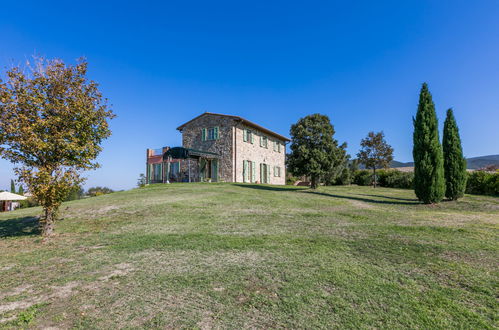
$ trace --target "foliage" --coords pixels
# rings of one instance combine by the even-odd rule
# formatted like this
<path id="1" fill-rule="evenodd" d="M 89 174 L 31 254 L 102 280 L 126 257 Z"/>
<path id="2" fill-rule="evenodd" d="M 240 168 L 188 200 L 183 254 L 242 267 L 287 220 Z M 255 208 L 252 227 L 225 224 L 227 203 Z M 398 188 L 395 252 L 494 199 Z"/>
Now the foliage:
<path id="1" fill-rule="evenodd" d="M 22 196 L 24 196 L 24 189 L 23 185 L 20 185 L 19 187 L 18 194 Z"/>
<path id="2" fill-rule="evenodd" d="M 147 180 L 146 176 L 142 173 L 140 173 L 139 178 L 137 182 L 137 186 L 139 187 L 143 187 L 147 184 Z"/>
<path id="3" fill-rule="evenodd" d="M 492 173 L 484 171 L 474 171 L 469 173 L 467 179 L 466 193 L 473 194 L 488 195 L 499 196 L 499 172 Z"/>
<path id="4" fill-rule="evenodd" d="M 372 179 L 372 174 L 370 170 L 358 170 L 354 172 L 352 182 L 353 183 L 360 186 L 367 186 L 372 185 L 373 177 Z"/>
<path id="5" fill-rule="evenodd" d="M 298 178 L 293 176 L 288 172 L 286 176 L 286 185 L 293 185 L 299 180 Z"/>
<path id="6" fill-rule="evenodd" d="M 69 192 L 65 200 L 66 201 L 76 200 L 79 199 L 83 198 L 84 194 L 84 189 L 79 185 L 73 187 L 72 188 Z"/>
<path id="7" fill-rule="evenodd" d="M 87 194 L 88 196 L 92 196 L 93 197 L 102 195 L 107 194 L 113 193 L 115 191 L 107 187 L 103 187 L 97 186 L 98 187 L 93 187 L 88 189 Z"/>
<path id="8" fill-rule="evenodd" d="M 297 123 L 291 126 L 290 133 L 292 141 L 290 146 L 291 152 L 288 158 L 288 162 L 291 173 L 296 176 L 301 176 L 305 175 L 311 177 L 311 187 L 315 189 L 318 187 L 320 181 L 328 177 L 330 179 L 341 173 L 337 168 L 344 166 L 346 155 L 346 142 L 339 146 L 337 140 L 333 138 L 335 131 L 331 124 L 328 116 L 319 114 L 312 114 L 300 119 Z"/>
<path id="9" fill-rule="evenodd" d="M 415 175 L 414 182 L 415 193 L 419 200 L 427 204 L 432 203 L 438 203 L 443 199 L 445 191 L 445 183 L 443 163 L 443 151 L 439 140 L 438 125 L 434 104 L 426 83 L 424 83 L 421 89 L 417 113 L 415 120 L 413 117 L 414 127 L 413 141 L 414 175 Z"/>
<path id="10" fill-rule="evenodd" d="M 10 186 L 10 192 L 12 193 L 16 193 L 16 187 L 13 179 L 11 179 Z"/>
<path id="11" fill-rule="evenodd" d="M 53 233 L 59 207 L 73 187 L 84 181 L 81 175 L 82 170 L 94 169 L 100 166 L 94 161 L 101 150 L 100 143 L 111 134 L 107 120 L 114 117 L 98 89 L 97 83 L 87 80 L 87 63 L 82 59 L 75 66 L 66 65 L 60 60 L 49 60 L 37 59 L 34 66 L 25 68 L 15 67 L 7 72 L 8 81 L 0 84 L 0 153 L 2 157 L 17 165 L 14 171 L 44 209 L 44 217 L 42 223 L 42 234 L 49 237 Z"/>
<path id="12" fill-rule="evenodd" d="M 413 188 L 414 174 L 413 172 L 403 172 L 398 170 L 392 169 L 387 170 L 381 170 L 377 172 L 378 180 L 379 185 L 383 187 L 392 188 L 411 189 Z M 367 186 L 372 184 L 373 178 L 373 173 L 369 170 L 359 170 L 354 173 L 353 182 L 354 183 L 361 186 Z"/>
<path id="13" fill-rule="evenodd" d="M 466 170 L 467 164 L 462 151 L 461 141 L 457 124 L 454 117 L 452 109 L 448 109 L 446 119 L 444 124 L 443 139 L 442 143 L 444 159 L 444 171 L 446 186 L 445 194 L 448 199 L 455 200 L 464 196 L 467 175 Z"/>
<path id="14" fill-rule="evenodd" d="M 380 171 L 379 175 L 380 185 L 384 187 L 393 188 L 410 189 L 414 189 L 414 172 L 404 172 L 392 169 L 390 170 Z"/>
<path id="15" fill-rule="evenodd" d="M 357 155 L 359 162 L 365 165 L 365 167 L 373 170 L 373 184 L 376 188 L 376 168 L 387 168 L 393 159 L 393 148 L 388 144 L 384 138 L 384 132 L 373 133 L 375 132 L 369 132 L 367 137 L 361 140 L 361 149 Z"/>

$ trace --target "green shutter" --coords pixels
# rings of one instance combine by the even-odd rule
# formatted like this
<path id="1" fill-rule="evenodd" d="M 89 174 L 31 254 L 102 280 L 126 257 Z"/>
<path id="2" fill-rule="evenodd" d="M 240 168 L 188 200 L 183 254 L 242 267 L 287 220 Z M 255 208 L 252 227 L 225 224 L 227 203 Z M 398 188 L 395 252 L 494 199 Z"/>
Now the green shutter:
<path id="1" fill-rule="evenodd" d="M 264 146 L 263 145 L 263 136 L 260 135 L 259 137 L 260 139 L 260 147 Z"/>
<path id="2" fill-rule="evenodd" d="M 247 182 L 248 180 L 248 164 L 246 160 L 244 160 L 243 163 L 243 182 Z"/>
<path id="3" fill-rule="evenodd" d="M 265 164 L 261 163 L 260 164 L 260 183 L 264 183 L 264 170 L 263 165 Z"/>
<path id="4" fill-rule="evenodd" d="M 270 174 L 271 174 L 270 170 L 270 166 L 268 165 L 266 165 L 266 171 L 267 171 L 266 175 L 267 173 L 266 178 L 266 183 L 270 183 Z"/>
<path id="5" fill-rule="evenodd" d="M 200 169 L 200 181 L 203 182 L 205 178 L 206 168 L 206 161 L 203 157 L 202 159 L 201 157 L 199 165 Z"/>
<path id="6" fill-rule="evenodd" d="M 247 130 L 245 129 L 243 129 L 243 141 L 246 142 L 247 142 Z"/>
<path id="7" fill-rule="evenodd" d="M 254 133 L 252 132 L 250 132 L 251 143 L 253 144 L 254 142 Z"/>
<path id="8" fill-rule="evenodd" d="M 217 159 L 213 159 L 211 163 L 212 165 L 212 172 L 211 174 L 212 182 L 217 182 L 218 180 L 218 161 Z"/>
<path id="9" fill-rule="evenodd" d="M 203 128 L 202 131 L 202 141 L 206 141 L 207 133 L 206 128 Z"/>
<path id="10" fill-rule="evenodd" d="M 251 163 L 252 172 L 251 170 L 251 172 L 252 178 L 251 176 L 252 181 L 251 181 L 252 183 L 256 182 L 256 164 L 253 160 Z"/>
<path id="11" fill-rule="evenodd" d="M 214 130 L 214 139 L 217 140 L 219 139 L 219 127 L 215 127 Z"/>

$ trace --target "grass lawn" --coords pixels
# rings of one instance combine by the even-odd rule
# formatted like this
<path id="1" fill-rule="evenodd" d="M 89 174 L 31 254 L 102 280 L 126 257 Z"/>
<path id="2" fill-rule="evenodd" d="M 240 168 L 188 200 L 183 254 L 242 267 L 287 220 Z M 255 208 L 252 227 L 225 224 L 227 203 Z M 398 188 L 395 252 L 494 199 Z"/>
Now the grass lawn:
<path id="1" fill-rule="evenodd" d="M 174 184 L 159 185 L 66 203 L 62 207 L 62 218 L 56 228 L 58 235 L 48 243 L 42 243 L 36 232 L 36 220 L 32 217 L 40 213 L 38 207 L 0 214 L 0 327 L 158 328 L 172 327 L 201 328 L 380 328 L 498 328 L 499 198 L 467 195 L 463 200 L 430 206 L 418 204 L 411 190 L 362 187 L 322 187 L 315 192 L 306 188 L 239 184 Z"/>

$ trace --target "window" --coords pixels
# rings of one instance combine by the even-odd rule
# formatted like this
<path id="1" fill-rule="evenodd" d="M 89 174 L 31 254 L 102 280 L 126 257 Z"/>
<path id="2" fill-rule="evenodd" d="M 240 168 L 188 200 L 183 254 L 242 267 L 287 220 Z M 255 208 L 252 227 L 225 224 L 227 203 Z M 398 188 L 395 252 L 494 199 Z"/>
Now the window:
<path id="1" fill-rule="evenodd" d="M 280 153 L 281 151 L 281 143 L 277 141 L 273 141 L 273 150 Z"/>
<path id="2" fill-rule="evenodd" d="M 243 132 L 243 140 L 244 142 L 248 142 L 253 144 L 254 142 L 254 135 L 252 131 L 247 129 L 244 129 Z"/>
<path id="3" fill-rule="evenodd" d="M 254 161 L 244 160 L 243 163 L 243 182 L 249 182 L 253 183 L 256 182 L 256 164 Z"/>
<path id="4" fill-rule="evenodd" d="M 281 168 L 278 166 L 274 166 L 274 177 L 280 177 L 281 175 Z"/>
<path id="5" fill-rule="evenodd" d="M 260 147 L 268 148 L 268 140 L 266 136 L 260 136 Z"/>
<path id="6" fill-rule="evenodd" d="M 162 164 L 160 163 L 158 164 L 153 164 L 153 180 L 157 182 L 162 181 Z"/>
<path id="7" fill-rule="evenodd" d="M 202 131 L 202 141 L 218 140 L 219 138 L 219 127 L 212 127 L 210 128 L 203 128 Z"/>
<path id="8" fill-rule="evenodd" d="M 270 165 L 263 163 L 261 163 L 260 166 L 260 183 L 262 183 L 266 184 L 270 183 Z"/>

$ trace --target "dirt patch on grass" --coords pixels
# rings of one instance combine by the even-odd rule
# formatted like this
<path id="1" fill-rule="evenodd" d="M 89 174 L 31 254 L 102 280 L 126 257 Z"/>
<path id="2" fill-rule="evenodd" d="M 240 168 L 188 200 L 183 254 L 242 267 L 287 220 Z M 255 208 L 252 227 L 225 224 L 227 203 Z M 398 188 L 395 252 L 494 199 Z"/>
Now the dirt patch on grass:
<path id="1" fill-rule="evenodd" d="M 134 270 L 134 268 L 131 264 L 127 263 L 121 263 L 116 265 L 115 264 L 115 269 L 111 271 L 107 274 L 101 277 L 99 277 L 99 280 L 103 281 L 107 281 L 114 278 L 118 277 L 125 276 Z"/>
<path id="2" fill-rule="evenodd" d="M 61 286 L 51 286 L 50 288 L 52 292 L 48 294 L 39 294 L 25 299 L 4 304 L 0 304 L 0 313 L 3 313 L 18 309 L 26 309 L 36 304 L 44 303 L 48 302 L 53 299 L 62 299 L 67 298 L 72 295 L 74 290 L 81 284 L 77 281 L 73 281 Z"/>

